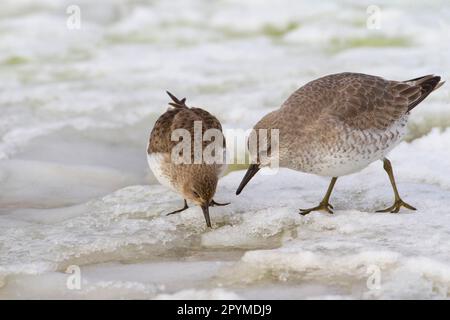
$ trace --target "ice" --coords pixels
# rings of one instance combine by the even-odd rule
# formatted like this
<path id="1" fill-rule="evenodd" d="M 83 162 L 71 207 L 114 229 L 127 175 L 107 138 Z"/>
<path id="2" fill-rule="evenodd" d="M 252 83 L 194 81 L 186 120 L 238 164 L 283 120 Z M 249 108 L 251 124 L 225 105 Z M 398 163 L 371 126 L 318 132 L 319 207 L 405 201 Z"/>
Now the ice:
<path id="1" fill-rule="evenodd" d="M 203 290 L 188 289 L 184 290 L 171 294 L 160 294 L 155 297 L 156 300 L 184 300 L 188 299 L 197 300 L 238 300 L 242 298 L 235 293 L 230 291 L 221 289 Z"/>
<path id="2" fill-rule="evenodd" d="M 382 14 L 381 29 L 366 28 L 368 0 L 356 3 L 332 1 L 310 3 L 288 0 L 273 2 L 227 0 L 218 2 L 199 0 L 157 1 L 76 1 L 82 11 L 81 30 L 67 30 L 65 10 L 71 1 L 3 1 L 0 8 L 0 298 L 125 299 L 233 299 L 237 298 L 314 299 L 448 298 L 450 285 L 450 89 L 448 82 L 412 111 L 407 138 L 390 155 L 402 198 L 419 209 L 392 214 L 374 212 L 392 204 L 393 193 L 381 162 L 374 163 L 360 173 L 338 179 L 332 199 L 335 215 L 316 212 L 302 218 L 297 209 L 317 205 L 329 184 L 328 179 L 282 169 L 275 176 L 262 169 L 239 196 L 234 195 L 244 171 L 233 172 L 221 179 L 215 201 L 232 203 L 228 206 L 211 208 L 212 230 L 206 228 L 201 209 L 194 206 L 177 215 L 165 216 L 184 204 L 181 198 L 158 184 L 147 168 L 145 150 L 152 125 L 167 106 L 166 89 L 187 100 L 188 105 L 205 107 L 220 119 L 225 129 L 246 129 L 283 102 L 296 88 L 322 75 L 345 71 L 363 72 L 403 80 L 434 73 L 448 80 L 449 25 L 450 9 L 441 0 L 410 4 L 404 1 L 378 1 Z M 81 290 L 69 290 L 67 267 L 80 266 Z"/>
<path id="3" fill-rule="evenodd" d="M 416 212 L 404 210 L 399 214 L 373 212 L 391 204 L 393 194 L 381 162 L 375 163 L 360 173 L 339 179 L 331 200 L 336 209 L 334 216 L 316 211 L 305 217 L 298 215 L 298 208 L 318 203 L 328 182 L 323 178 L 282 169 L 275 175 L 258 174 L 239 197 L 232 195 L 244 172 L 233 172 L 222 179 L 217 199 L 232 201 L 230 206 L 210 209 L 214 229 L 206 229 L 200 208 L 193 207 L 178 215 L 166 217 L 165 213 L 183 204 L 180 198 L 160 185 L 130 186 L 81 206 L 37 212 L 20 210 L 1 216 L 0 235 L 4 296 L 21 290 L 20 283 L 27 274 L 42 274 L 43 279 L 51 275 L 65 279 L 64 270 L 70 265 L 81 265 L 91 284 L 77 297 L 130 297 L 163 298 L 204 297 L 208 291 L 220 288 L 243 297 L 258 296 L 251 291 L 268 283 L 280 283 L 296 289 L 299 298 L 327 297 L 327 291 L 317 290 L 302 290 L 302 286 L 331 287 L 339 296 L 357 298 L 442 298 L 448 296 L 450 281 L 450 251 L 447 245 L 450 241 L 450 208 L 449 162 L 435 160 L 448 158 L 450 131 L 440 132 L 434 130 L 429 135 L 410 143 L 403 143 L 393 151 L 391 158 L 403 198 L 419 208 Z M 368 290 L 366 286 L 371 268 L 381 273 L 381 289 Z M 127 261 L 128 267 L 86 266 L 109 261 Z M 220 251 L 237 252 L 228 258 L 215 259 Z M 150 266 L 137 265 L 148 259 L 155 260 Z M 49 289 L 40 289 L 50 297 L 56 294 Z M 215 297 L 229 297 L 220 290 Z M 433 170 L 417 170 L 426 167 L 433 163 Z M 147 277 L 154 280 L 150 291 Z M 205 252 L 212 252 L 210 256 L 200 256 Z M 172 284 L 182 282 L 181 288 Z"/>

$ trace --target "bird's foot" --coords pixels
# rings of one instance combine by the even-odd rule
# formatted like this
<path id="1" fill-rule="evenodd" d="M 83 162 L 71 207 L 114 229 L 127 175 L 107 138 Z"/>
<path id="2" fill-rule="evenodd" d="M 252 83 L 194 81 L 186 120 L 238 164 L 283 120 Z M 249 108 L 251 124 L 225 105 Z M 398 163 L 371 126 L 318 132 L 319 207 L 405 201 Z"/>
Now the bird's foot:
<path id="1" fill-rule="evenodd" d="M 331 214 L 333 214 L 333 211 L 330 209 L 333 209 L 333 206 L 327 202 L 322 202 L 317 206 L 312 208 L 306 209 L 298 209 L 300 210 L 299 214 L 304 215 L 306 215 L 313 211 L 325 211 Z"/>
<path id="2" fill-rule="evenodd" d="M 174 214 L 180 213 L 180 212 L 184 211 L 189 208 L 186 201 L 184 203 L 184 207 L 180 209 L 173 211 L 165 215 L 168 216 Z"/>
<path id="3" fill-rule="evenodd" d="M 211 206 L 225 206 L 231 204 L 229 203 L 220 203 L 216 202 L 213 200 L 211 200 L 210 205 Z"/>
<path id="4" fill-rule="evenodd" d="M 400 199 L 396 199 L 393 205 L 385 209 L 375 211 L 378 212 L 385 212 L 398 213 L 401 207 L 404 207 L 411 210 L 417 210 L 416 208 L 405 202 L 402 199 L 398 198 Z"/>

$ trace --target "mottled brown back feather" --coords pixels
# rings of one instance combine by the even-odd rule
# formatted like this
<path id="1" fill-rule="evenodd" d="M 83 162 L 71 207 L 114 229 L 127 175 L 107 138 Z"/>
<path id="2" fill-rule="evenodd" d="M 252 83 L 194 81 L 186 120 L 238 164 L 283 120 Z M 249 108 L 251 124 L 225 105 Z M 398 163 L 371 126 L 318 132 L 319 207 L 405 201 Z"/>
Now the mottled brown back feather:
<path id="1" fill-rule="evenodd" d="M 186 107 L 184 108 L 171 108 L 159 117 L 154 126 L 151 133 L 147 153 L 170 153 L 174 145 L 178 144 L 178 141 L 171 141 L 171 135 L 173 130 L 178 129 L 184 129 L 190 132 L 192 140 L 191 142 L 193 146 L 194 134 L 194 121 L 202 121 L 202 129 L 203 133 L 209 129 L 217 129 L 222 132 L 222 128 L 219 120 L 208 112 L 202 109 L 193 107 L 191 108 Z M 205 147 L 212 142 L 207 141 L 203 142 L 203 147 Z M 224 143 L 223 147 L 225 147 L 225 138 Z"/>
<path id="2" fill-rule="evenodd" d="M 408 107 L 408 111 L 412 110 L 415 107 L 421 102 L 433 91 L 442 85 L 444 83 L 440 83 L 441 78 L 438 76 L 437 76 L 430 75 L 426 76 L 410 80 L 404 82 L 411 84 L 416 88 L 418 87 L 420 88 L 420 92 L 414 102 L 409 105 Z"/>
<path id="3" fill-rule="evenodd" d="M 282 106 L 280 110 L 284 118 L 297 114 L 297 120 L 313 122 L 319 119 L 325 121 L 336 120 L 356 129 L 366 129 L 375 128 L 383 130 L 397 121 L 424 99 L 436 86 L 441 78 L 437 77 L 427 78 L 423 77 L 404 82 L 387 80 L 380 77 L 357 73 L 340 73 L 323 77 L 310 82 L 300 88 L 290 96 Z M 298 108 L 302 108 L 301 112 L 294 111 Z"/>

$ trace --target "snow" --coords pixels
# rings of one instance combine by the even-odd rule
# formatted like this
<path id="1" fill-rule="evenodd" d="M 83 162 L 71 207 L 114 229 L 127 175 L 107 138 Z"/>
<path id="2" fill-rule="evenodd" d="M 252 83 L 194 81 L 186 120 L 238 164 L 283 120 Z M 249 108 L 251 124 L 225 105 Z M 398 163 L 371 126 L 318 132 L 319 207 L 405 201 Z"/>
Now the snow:
<path id="1" fill-rule="evenodd" d="M 127 261 L 128 267 L 112 268 L 86 266 L 88 277 L 96 280 L 77 293 L 79 297 L 202 298 L 213 292 L 211 298 L 252 297 L 251 289 L 268 283 L 281 284 L 299 289 L 304 285 L 331 286 L 340 296 L 354 298 L 444 298 L 449 295 L 450 275 L 450 196 L 448 151 L 450 146 L 450 131 L 434 132 L 410 144 L 403 142 L 392 154 L 391 158 L 402 198 L 418 207 L 416 212 L 403 210 L 398 214 L 373 212 L 391 204 L 393 193 L 381 163 L 374 163 L 360 173 L 338 179 L 331 201 L 335 208 L 334 215 L 316 211 L 305 217 L 298 214 L 298 208 L 318 203 L 326 188 L 327 179 L 283 169 L 276 175 L 259 174 L 237 198 L 233 193 L 244 172 L 234 172 L 221 179 L 217 198 L 233 202 L 229 206 L 212 208 L 211 213 L 214 229 L 206 229 L 200 208 L 193 207 L 178 215 L 166 216 L 167 212 L 182 202 L 177 195 L 158 185 L 129 186 L 102 198 L 90 201 L 85 206 L 57 212 L 59 218 L 30 219 L 29 215 L 21 210 L 0 216 L 1 269 L 3 287 L 1 291 L 3 298 L 13 294 L 31 274 L 41 274 L 32 283 L 37 282 L 35 291 L 49 291 L 38 284 L 48 278 L 66 280 L 64 270 L 70 265 L 85 265 L 109 261 Z M 370 275 L 370 268 L 379 269 L 381 284 L 379 289 L 368 290 L 366 283 Z M 327 290 L 320 290 L 312 296 L 304 290 L 298 298 L 327 297 Z M 148 259 L 155 260 L 145 267 L 137 265 Z M 234 253 L 218 259 L 218 251 Z M 112 279 L 102 280 L 99 274 L 109 274 Z M 210 256 L 200 257 L 207 252 L 216 252 Z M 173 284 L 182 282 L 181 288 Z"/>
<path id="2" fill-rule="evenodd" d="M 300 217 L 298 209 L 317 205 L 328 187 L 328 179 L 283 169 L 273 176 L 261 169 L 238 197 L 234 195 L 244 171 L 232 172 L 221 179 L 215 201 L 231 202 L 230 206 L 210 208 L 213 230 L 206 229 L 201 209 L 194 206 L 178 215 L 164 215 L 183 205 L 182 198 L 157 183 L 147 167 L 145 150 L 152 125 L 168 104 L 165 89 L 187 98 L 188 105 L 203 106 L 219 118 L 224 128 L 244 131 L 280 104 L 299 86 L 326 74 L 345 71 L 363 72 L 400 80 L 435 73 L 448 80 L 449 25 L 450 10 L 439 1 L 409 4 L 403 1 L 379 1 L 383 19 L 381 30 L 366 29 L 367 2 L 356 3 L 331 1 L 310 3 L 288 0 L 271 2 L 229 0 L 217 2 L 199 0 L 161 1 L 77 1 L 82 9 L 82 30 L 68 31 L 65 27 L 67 1 L 4 1 L 0 3 L 0 280 L 0 299 L 19 298 L 106 299 L 248 299 L 315 299 L 450 298 L 450 89 L 448 82 L 413 110 L 409 119 L 407 139 L 392 151 L 390 157 L 402 199 L 419 209 L 415 211 L 401 210 L 400 214 L 374 213 L 393 203 L 393 191 L 379 160 L 357 174 L 339 178 L 331 198 L 335 214 L 316 212 Z M 73 291 L 67 287 L 69 266 L 81 267 L 81 288 Z"/>

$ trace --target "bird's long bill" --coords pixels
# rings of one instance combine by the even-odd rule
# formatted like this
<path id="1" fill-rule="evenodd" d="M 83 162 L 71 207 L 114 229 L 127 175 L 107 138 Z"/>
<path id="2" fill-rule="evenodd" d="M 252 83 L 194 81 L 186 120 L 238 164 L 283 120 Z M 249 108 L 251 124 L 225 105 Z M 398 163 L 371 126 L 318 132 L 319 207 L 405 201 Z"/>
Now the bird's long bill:
<path id="1" fill-rule="evenodd" d="M 209 212 L 209 204 L 205 204 L 200 207 L 202 208 L 205 219 L 207 226 L 207 227 L 211 228 L 212 226 L 211 227 L 211 222 Z"/>
<path id="2" fill-rule="evenodd" d="M 236 195 L 239 195 L 243 189 L 246 185 L 252 178 L 260 169 L 259 165 L 257 164 L 251 164 L 241 182 L 236 192 Z"/>

